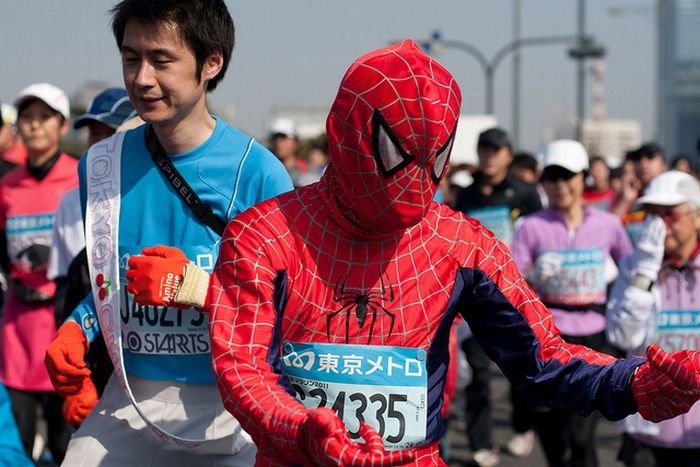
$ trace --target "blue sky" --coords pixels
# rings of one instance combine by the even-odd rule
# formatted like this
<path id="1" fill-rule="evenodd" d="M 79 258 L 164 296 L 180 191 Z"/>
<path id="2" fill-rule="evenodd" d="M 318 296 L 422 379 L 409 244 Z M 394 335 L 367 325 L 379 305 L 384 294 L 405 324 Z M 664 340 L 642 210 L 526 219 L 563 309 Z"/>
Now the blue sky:
<path id="1" fill-rule="evenodd" d="M 434 30 L 440 30 L 445 39 L 465 41 L 480 49 L 488 58 L 512 39 L 512 0 L 226 0 L 237 27 L 236 49 L 226 78 L 210 98 L 211 107 L 224 114 L 231 123 L 261 138 L 270 113 L 281 108 L 328 109 L 345 69 L 357 56 L 402 37 L 425 38 Z M 9 101 L 28 83 L 46 81 L 56 84 L 72 95 L 87 81 L 99 81 L 121 86 L 120 60 L 109 27 L 108 11 L 114 2 L 105 0 L 3 0 L 0 30 L 3 70 L 0 74 L 0 100 Z M 656 47 L 655 8 L 653 0 L 588 0 L 587 5 L 587 31 L 607 47 L 605 77 L 607 113 L 610 118 L 633 118 L 641 120 L 644 140 L 654 137 L 656 98 Z M 521 147 L 533 150 L 546 141 L 560 122 L 571 120 L 575 112 L 576 67 L 562 44 L 522 49 Z M 576 34 L 576 0 L 521 0 L 522 18 L 521 37 Z M 455 74 L 464 94 L 463 113 L 484 112 L 484 79 L 482 71 L 468 54 L 455 49 L 446 49 L 436 58 Z M 495 113 L 502 126 L 511 127 L 511 60 L 507 57 L 495 72 Z"/>

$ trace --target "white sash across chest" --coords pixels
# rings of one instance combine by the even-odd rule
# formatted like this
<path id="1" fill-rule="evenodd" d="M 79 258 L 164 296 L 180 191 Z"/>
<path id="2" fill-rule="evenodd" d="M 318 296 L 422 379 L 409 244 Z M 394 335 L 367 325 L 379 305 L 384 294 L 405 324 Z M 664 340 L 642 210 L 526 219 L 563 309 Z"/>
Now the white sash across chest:
<path id="1" fill-rule="evenodd" d="M 165 430 L 149 419 L 140 408 L 132 392 L 124 366 L 120 312 L 120 293 L 118 236 L 119 224 L 122 146 L 125 133 L 117 133 L 112 137 L 93 145 L 88 152 L 86 164 L 87 198 L 86 217 L 86 244 L 92 291 L 98 319 L 110 358 L 114 367 L 114 372 L 131 403 L 139 415 L 154 433 L 161 438 L 186 447 L 195 447 L 202 444 L 214 442 L 232 434 L 226 433 L 219 437 L 208 439 L 191 439 L 180 437 Z"/>

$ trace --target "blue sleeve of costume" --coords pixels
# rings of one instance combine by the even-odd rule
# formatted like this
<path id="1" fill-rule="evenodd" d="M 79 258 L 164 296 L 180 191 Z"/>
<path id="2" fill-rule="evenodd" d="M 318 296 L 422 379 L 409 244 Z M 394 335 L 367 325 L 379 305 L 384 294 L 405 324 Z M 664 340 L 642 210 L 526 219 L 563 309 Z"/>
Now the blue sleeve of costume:
<path id="1" fill-rule="evenodd" d="M 560 339 L 549 339 L 543 326 L 532 327 L 520 311 L 507 299 L 501 289 L 482 270 L 465 268 L 459 272 L 454 289 L 463 301 L 463 315 L 486 354 L 495 361 L 514 386 L 532 403 L 571 410 L 585 417 L 597 408 L 609 420 L 618 420 L 636 411 L 636 405 L 630 389 L 631 378 L 636 368 L 643 363 L 643 359 L 633 358 L 602 364 L 590 361 L 586 352 L 575 353 L 573 348 L 568 351 L 565 347 L 551 348 L 563 344 Z"/>
<path id="2" fill-rule="evenodd" d="M 2 384 L 0 384 L 0 432 L 3 434 L 0 438 L 0 465 L 4 466 L 21 467 L 28 467 L 34 465 L 26 454 L 20 439 L 19 434 L 12 411 L 8 392 Z"/>

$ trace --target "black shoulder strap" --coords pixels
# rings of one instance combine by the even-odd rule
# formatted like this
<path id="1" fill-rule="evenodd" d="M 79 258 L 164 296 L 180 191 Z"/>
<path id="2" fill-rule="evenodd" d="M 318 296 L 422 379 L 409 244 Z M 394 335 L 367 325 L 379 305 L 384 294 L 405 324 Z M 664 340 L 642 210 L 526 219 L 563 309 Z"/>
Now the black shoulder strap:
<path id="1" fill-rule="evenodd" d="M 151 125 L 148 125 L 145 131 L 145 140 L 146 146 L 152 156 L 153 160 L 162 173 L 180 196 L 183 201 L 192 211 L 197 219 L 207 225 L 220 236 L 222 236 L 226 226 L 226 222 L 214 214 L 211 208 L 200 199 L 180 173 L 166 154 L 155 133 Z"/>

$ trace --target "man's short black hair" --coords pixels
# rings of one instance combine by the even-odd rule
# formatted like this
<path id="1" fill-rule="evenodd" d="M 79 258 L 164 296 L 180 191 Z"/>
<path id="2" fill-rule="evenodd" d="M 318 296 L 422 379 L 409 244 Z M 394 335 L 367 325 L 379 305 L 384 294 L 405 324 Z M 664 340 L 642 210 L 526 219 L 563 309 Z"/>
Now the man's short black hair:
<path id="1" fill-rule="evenodd" d="M 611 180 L 617 179 L 621 179 L 624 173 L 624 167 L 620 166 L 609 169 L 611 170 L 610 171 L 609 178 Z"/>
<path id="2" fill-rule="evenodd" d="M 524 151 L 519 151 L 514 154 L 513 159 L 511 163 L 511 167 L 520 167 L 531 171 L 536 174 L 538 170 L 538 162 L 535 156 L 531 153 Z"/>
<path id="3" fill-rule="evenodd" d="M 504 129 L 498 127 L 494 127 L 481 132 L 478 137 L 477 148 L 480 146 L 490 146 L 498 150 L 506 146 L 512 154 L 513 147 L 509 135 Z"/>
<path id="4" fill-rule="evenodd" d="M 134 19 L 146 23 L 171 23 L 177 26 L 184 43 L 191 47 L 195 56 L 197 65 L 196 78 L 200 77 L 206 59 L 219 50 L 223 57 L 223 65 L 220 72 L 207 83 L 207 91 L 214 90 L 225 74 L 232 55 L 235 39 L 235 30 L 232 18 L 223 0 L 123 0 L 112 9 L 112 28 L 118 46 L 121 51 L 125 28 L 128 21 Z"/>
<path id="5" fill-rule="evenodd" d="M 643 144 L 638 148 L 636 152 L 636 157 L 638 161 L 642 158 L 652 159 L 658 155 L 665 160 L 665 154 L 664 150 L 661 145 L 655 142 L 648 142 Z"/>
<path id="6" fill-rule="evenodd" d="M 672 161 L 671 166 L 671 167 L 675 169 L 675 168 L 679 162 L 684 161 L 687 163 L 691 170 L 695 171 L 696 169 L 696 165 L 693 159 L 687 155 L 682 153 L 675 155 Z"/>

